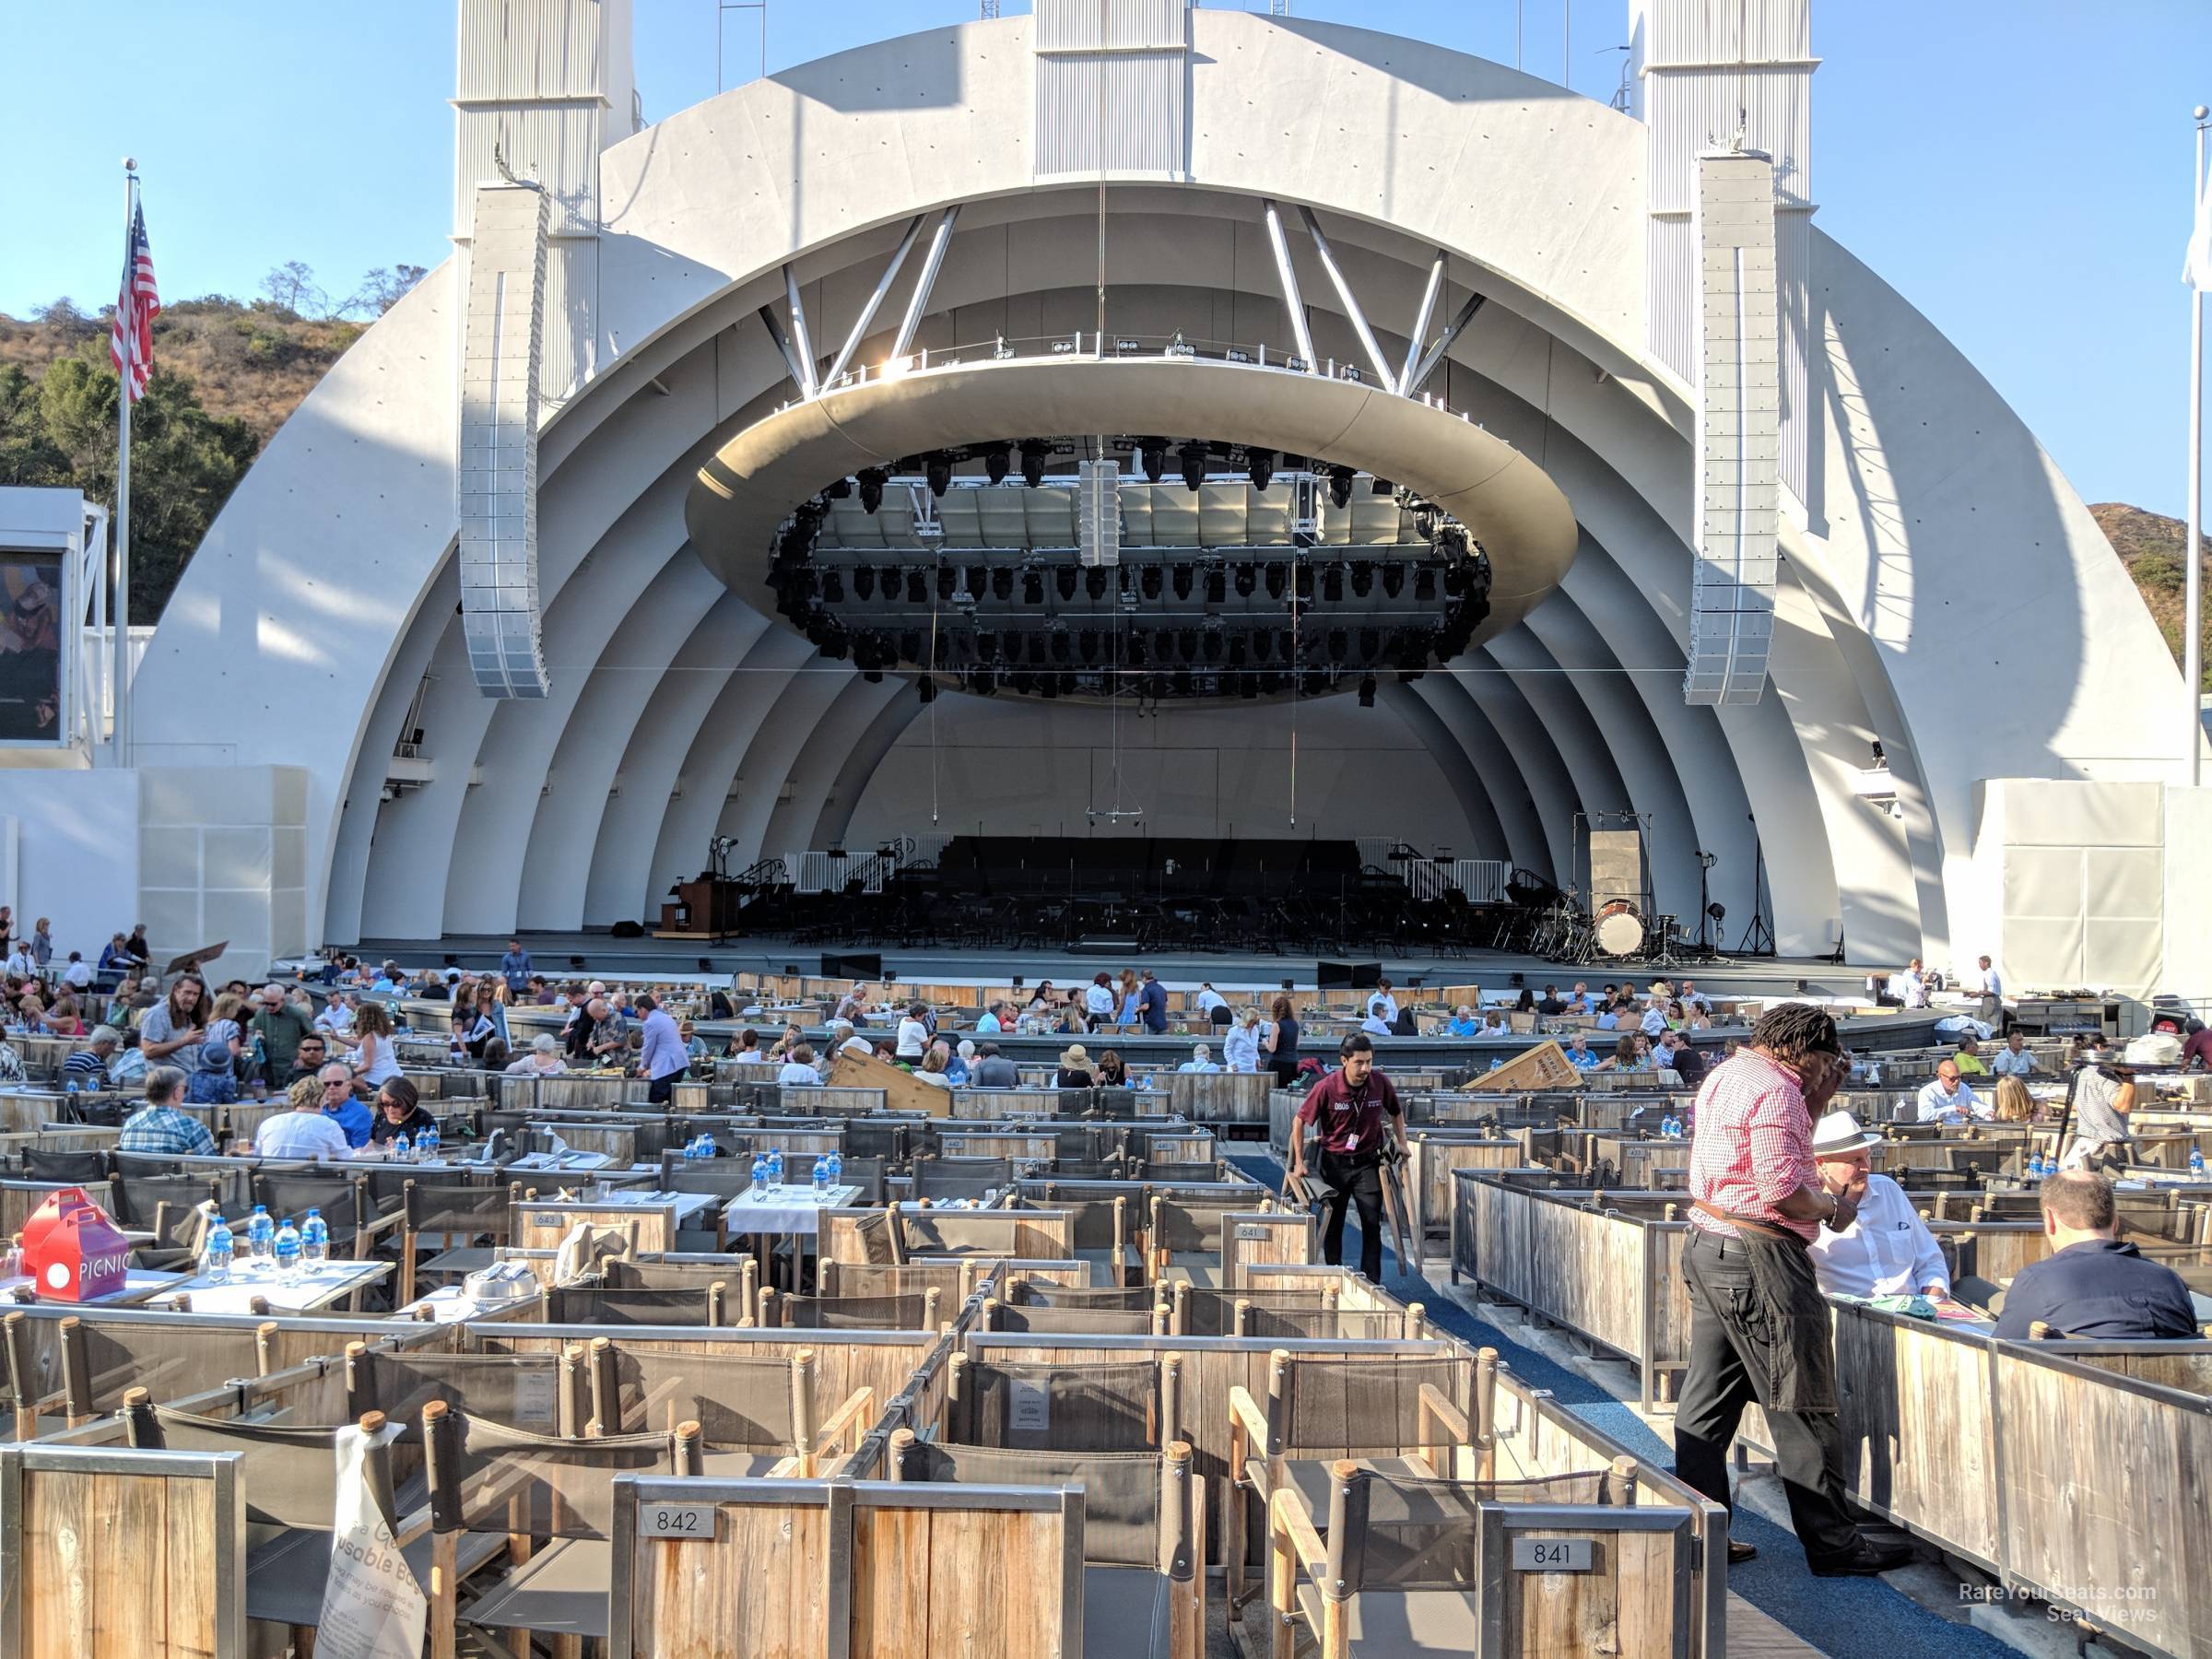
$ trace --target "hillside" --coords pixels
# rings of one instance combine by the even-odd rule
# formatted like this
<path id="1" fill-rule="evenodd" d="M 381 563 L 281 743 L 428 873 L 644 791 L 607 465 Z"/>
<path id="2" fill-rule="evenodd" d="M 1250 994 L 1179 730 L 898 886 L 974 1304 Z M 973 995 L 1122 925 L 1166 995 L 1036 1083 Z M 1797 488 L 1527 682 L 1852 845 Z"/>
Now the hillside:
<path id="1" fill-rule="evenodd" d="M 156 381 L 135 420 L 134 501 L 138 510 L 133 594 L 134 615 L 144 620 L 158 616 L 185 560 L 245 466 L 367 324 L 345 317 L 304 314 L 331 309 L 302 266 L 272 271 L 265 298 L 249 304 L 218 296 L 177 302 L 156 322 Z M 107 359 L 107 317 L 83 312 L 64 300 L 27 322 L 0 313 L 0 483 L 74 484 L 100 500 L 112 498 L 115 379 Z M 2183 523 L 2120 502 L 2090 506 L 2178 661 L 2183 582 Z M 359 292 L 338 308 L 371 316 L 388 307 L 422 274 L 418 266 L 371 273 Z M 2212 628 L 2206 628 L 2206 663 L 2212 666 Z M 65 366 L 53 385 L 46 384 L 56 363 Z"/>
<path id="2" fill-rule="evenodd" d="M 2088 509 L 2127 569 L 2175 659 L 2180 661 L 2185 573 L 2183 548 L 2186 527 L 2182 520 L 2163 516 L 2124 503 L 2094 503 Z M 2206 673 L 2202 689 L 2212 690 L 2212 626 L 2203 629 Z M 2207 591 L 2212 591 L 2212 559 L 2206 559 L 2206 540 L 2200 534 L 2199 557 Z"/>

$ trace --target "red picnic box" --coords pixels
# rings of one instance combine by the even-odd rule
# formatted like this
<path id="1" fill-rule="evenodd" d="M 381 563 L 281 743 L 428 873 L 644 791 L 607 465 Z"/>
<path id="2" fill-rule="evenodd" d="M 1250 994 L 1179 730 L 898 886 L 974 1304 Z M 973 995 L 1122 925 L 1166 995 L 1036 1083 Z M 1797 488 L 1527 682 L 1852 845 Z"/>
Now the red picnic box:
<path id="1" fill-rule="evenodd" d="M 29 1218 L 21 1234 L 25 1267 L 41 1300 L 80 1302 L 88 1301 L 124 1289 L 131 1245 L 99 1206 L 81 1188 L 66 1187 L 53 1191 Z"/>

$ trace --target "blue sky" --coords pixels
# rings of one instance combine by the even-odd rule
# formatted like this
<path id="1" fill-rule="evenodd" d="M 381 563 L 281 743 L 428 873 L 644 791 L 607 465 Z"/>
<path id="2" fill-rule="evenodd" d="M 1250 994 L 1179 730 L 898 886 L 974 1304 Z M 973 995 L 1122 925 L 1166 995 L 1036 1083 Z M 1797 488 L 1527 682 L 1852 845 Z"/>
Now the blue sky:
<path id="1" fill-rule="evenodd" d="M 1953 338 L 2036 431 L 2088 500 L 2116 499 L 2179 514 L 2185 461 L 2187 293 L 2177 278 L 2187 233 L 2191 105 L 2212 100 L 2212 7 L 2194 0 L 1815 0 L 1813 175 L 1821 227 L 1864 258 Z M 112 300 L 120 267 L 121 154 L 135 152 L 146 177 L 147 221 L 165 295 L 251 294 L 268 267 L 296 257 L 342 295 L 372 265 L 438 263 L 446 253 L 454 10 L 448 0 L 354 6 L 270 0 L 179 5 L 163 0 L 0 0 L 0 33 L 14 65 L 0 187 L 0 312 L 17 315 L 65 293 L 88 308 Z M 873 39 L 976 15 L 974 0 L 771 0 L 767 47 L 770 71 Z M 635 0 L 639 83 L 652 120 L 716 90 L 714 0 Z M 1293 0 L 1296 15 L 1386 29 L 1512 62 L 1516 0 Z M 1571 86 L 1602 100 L 1617 84 L 1627 0 L 1585 0 L 1572 10 Z M 1525 69 L 1558 78 L 1564 53 L 1561 0 L 1521 0 Z M 730 13 L 725 85 L 747 79 L 759 65 L 756 14 Z"/>

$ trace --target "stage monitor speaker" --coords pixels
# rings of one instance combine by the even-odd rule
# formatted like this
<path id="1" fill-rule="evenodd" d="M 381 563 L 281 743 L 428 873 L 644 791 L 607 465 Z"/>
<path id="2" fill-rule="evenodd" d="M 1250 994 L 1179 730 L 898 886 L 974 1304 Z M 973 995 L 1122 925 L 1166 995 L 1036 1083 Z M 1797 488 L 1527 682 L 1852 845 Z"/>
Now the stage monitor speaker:
<path id="1" fill-rule="evenodd" d="M 609 931 L 612 937 L 625 939 L 632 939 L 641 937 L 644 933 L 644 928 L 639 922 L 625 920 L 612 924 Z"/>
<path id="2" fill-rule="evenodd" d="M 1319 989 L 1372 989 L 1378 985 L 1381 978 L 1381 963 L 1348 963 L 1322 961 L 1317 964 L 1317 985 Z"/>
<path id="3" fill-rule="evenodd" d="M 834 979 L 874 980 L 882 977 L 882 959 L 879 953 L 834 955 L 825 953 L 820 959 L 821 977 Z"/>
<path id="4" fill-rule="evenodd" d="M 1641 832 L 1638 830 L 1593 830 L 1589 834 L 1590 906 L 1594 912 L 1614 900 L 1628 900 L 1641 904 L 1644 895 Z"/>

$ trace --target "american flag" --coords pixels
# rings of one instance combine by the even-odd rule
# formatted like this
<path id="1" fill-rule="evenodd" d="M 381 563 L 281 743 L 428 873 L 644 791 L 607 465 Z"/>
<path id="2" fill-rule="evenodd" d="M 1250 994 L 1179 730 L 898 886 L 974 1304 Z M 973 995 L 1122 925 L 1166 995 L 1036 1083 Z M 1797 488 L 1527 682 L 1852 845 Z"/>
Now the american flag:
<path id="1" fill-rule="evenodd" d="M 124 268 L 112 332 L 111 353 L 128 400 L 135 403 L 144 395 L 152 364 L 152 324 L 161 310 L 141 206 L 134 210 Z"/>

